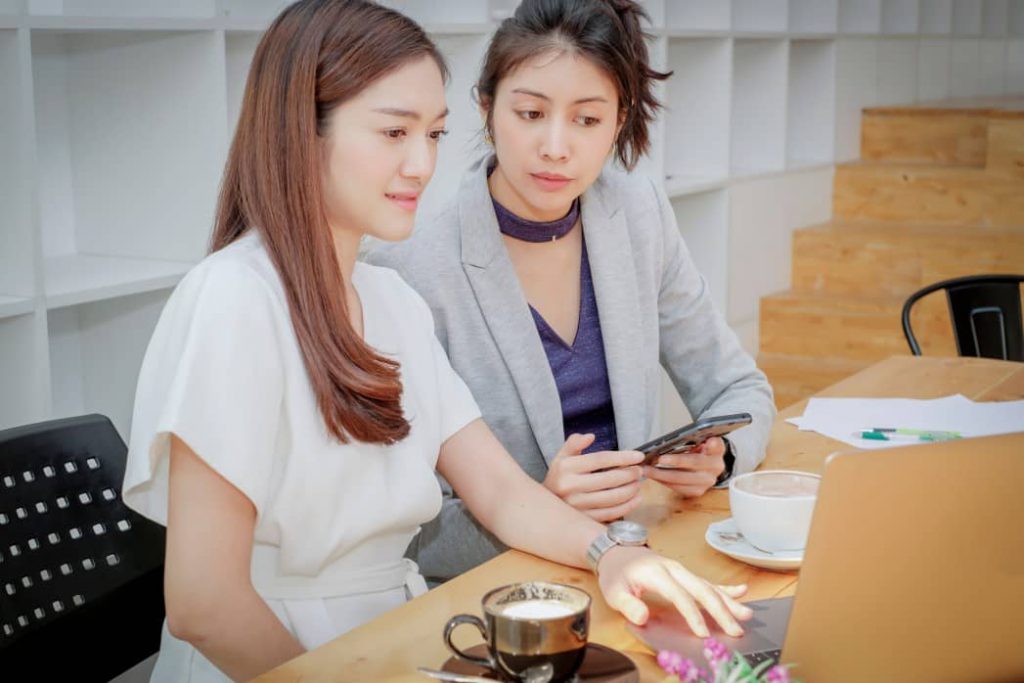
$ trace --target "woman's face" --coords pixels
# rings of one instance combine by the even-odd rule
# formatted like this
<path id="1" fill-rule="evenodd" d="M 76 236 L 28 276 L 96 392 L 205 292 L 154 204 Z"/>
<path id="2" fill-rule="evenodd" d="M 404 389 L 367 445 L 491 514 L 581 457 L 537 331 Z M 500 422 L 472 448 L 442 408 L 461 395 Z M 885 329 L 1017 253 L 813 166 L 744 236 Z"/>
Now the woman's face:
<path id="1" fill-rule="evenodd" d="M 605 71 L 575 52 L 558 50 L 542 53 L 525 62 L 499 81 L 492 106 L 492 130 L 498 164 L 490 180 L 491 191 L 500 203 L 523 218 L 547 222 L 564 216 L 573 201 L 591 185 L 600 173 L 613 147 L 619 127 L 619 100 L 616 86 Z"/>
<path id="2" fill-rule="evenodd" d="M 424 56 L 378 79 L 358 95 L 339 106 L 330 114 L 327 132 L 323 139 L 324 195 L 328 219 L 332 230 L 349 231 L 391 241 L 402 240 L 410 235 L 419 198 L 434 171 L 438 144 L 443 134 L 447 111 L 442 74 L 433 58 Z"/>

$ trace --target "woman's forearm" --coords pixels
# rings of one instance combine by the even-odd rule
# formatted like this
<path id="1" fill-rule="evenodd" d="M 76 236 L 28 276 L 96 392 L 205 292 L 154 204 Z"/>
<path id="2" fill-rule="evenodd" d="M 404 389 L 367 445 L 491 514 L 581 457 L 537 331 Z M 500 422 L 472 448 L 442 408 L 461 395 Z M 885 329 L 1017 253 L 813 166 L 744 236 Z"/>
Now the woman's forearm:
<path id="1" fill-rule="evenodd" d="M 231 679 L 240 681 L 249 680 L 303 653 L 305 649 L 284 626 L 258 594 L 250 587 L 240 588 L 228 594 L 221 594 L 214 600 L 190 598 L 190 602 L 203 602 L 203 606 L 176 608 L 170 601 L 168 605 L 168 624 L 172 635 L 189 642 Z"/>
<path id="2" fill-rule="evenodd" d="M 586 552 L 589 545 L 604 529 L 603 525 L 573 508 L 539 483 L 530 478 L 512 458 L 482 420 L 477 420 L 459 431 L 442 446 L 438 467 L 475 518 L 506 545 L 566 565 L 586 567 Z"/>

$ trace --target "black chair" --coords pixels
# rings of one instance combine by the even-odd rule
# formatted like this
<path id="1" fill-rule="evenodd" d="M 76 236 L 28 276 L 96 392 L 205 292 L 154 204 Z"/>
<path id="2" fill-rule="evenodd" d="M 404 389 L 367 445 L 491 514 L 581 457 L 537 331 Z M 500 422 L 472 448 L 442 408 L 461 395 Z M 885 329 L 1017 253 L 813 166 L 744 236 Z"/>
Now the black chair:
<path id="1" fill-rule="evenodd" d="M 921 355 L 921 350 L 911 328 L 910 317 L 912 307 L 922 297 L 939 290 L 946 291 L 952 325 L 959 355 L 1018 361 L 1024 361 L 1024 324 L 1022 318 L 1020 285 L 1024 280 L 1024 275 L 980 275 L 945 280 L 925 287 L 914 293 L 905 302 L 902 312 L 903 331 L 913 355 Z"/>
<path id="2" fill-rule="evenodd" d="M 120 493 L 128 450 L 109 420 L 97 414 L 0 430 L 0 680 L 50 680 L 107 681 L 158 651 L 164 612 L 162 588 L 165 528 L 137 515 L 123 504 Z"/>

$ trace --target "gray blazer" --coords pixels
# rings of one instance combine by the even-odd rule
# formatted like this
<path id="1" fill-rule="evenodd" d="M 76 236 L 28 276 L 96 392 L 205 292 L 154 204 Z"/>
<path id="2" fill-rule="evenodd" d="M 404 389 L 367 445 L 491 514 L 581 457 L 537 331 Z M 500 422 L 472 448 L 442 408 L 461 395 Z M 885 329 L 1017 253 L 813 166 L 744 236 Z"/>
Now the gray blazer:
<path id="1" fill-rule="evenodd" d="M 606 170 L 581 199 L 582 223 L 598 306 L 620 449 L 633 448 L 652 437 L 659 409 L 659 364 L 665 368 L 692 416 L 750 412 L 754 423 L 730 436 L 736 458 L 735 472 L 752 471 L 762 460 L 775 411 L 771 387 L 712 303 L 706 282 L 695 266 L 677 228 L 674 212 L 664 192 L 647 178 Z M 486 159 L 468 172 L 456 196 L 440 213 L 421 222 L 409 240 L 375 247 L 367 256 L 369 262 L 393 268 L 426 300 L 433 312 L 436 332 L 453 365 L 472 391 L 490 428 L 527 473 L 540 482 L 565 439 L 559 395 L 535 323 L 502 240 L 486 183 Z M 479 524 L 442 479 L 444 503 L 441 515 L 423 528 L 408 550 L 427 578 L 435 581 L 449 579 L 489 559 L 506 548 Z"/>

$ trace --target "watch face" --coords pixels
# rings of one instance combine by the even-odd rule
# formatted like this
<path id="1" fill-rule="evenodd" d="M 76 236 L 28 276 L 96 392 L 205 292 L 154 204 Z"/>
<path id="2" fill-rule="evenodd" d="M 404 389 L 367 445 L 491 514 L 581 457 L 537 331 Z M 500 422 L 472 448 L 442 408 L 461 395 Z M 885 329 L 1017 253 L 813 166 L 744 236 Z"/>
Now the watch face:
<path id="1" fill-rule="evenodd" d="M 627 521 L 623 520 L 609 524 L 607 531 L 609 537 L 619 543 L 628 545 L 641 544 L 645 543 L 647 539 L 647 531 L 645 527 L 637 522 Z"/>

